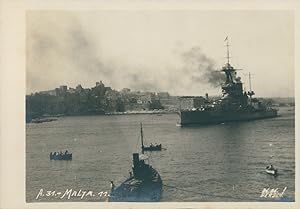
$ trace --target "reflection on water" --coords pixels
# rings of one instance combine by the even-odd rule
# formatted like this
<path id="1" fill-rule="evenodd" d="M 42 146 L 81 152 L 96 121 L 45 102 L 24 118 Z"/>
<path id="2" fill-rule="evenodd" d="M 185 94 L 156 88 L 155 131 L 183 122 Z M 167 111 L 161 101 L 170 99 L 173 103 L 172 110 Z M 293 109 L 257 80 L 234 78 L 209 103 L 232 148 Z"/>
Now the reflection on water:
<path id="1" fill-rule="evenodd" d="M 233 123 L 195 127 L 177 127 L 178 115 L 163 115 L 159 117 L 155 115 L 130 115 L 114 116 L 64 117 L 55 122 L 38 124 L 28 124 L 26 128 L 27 132 L 26 147 L 26 196 L 28 201 L 104 201 L 103 198 L 96 197 L 80 198 L 68 200 L 50 197 L 44 197 L 37 200 L 35 198 L 41 188 L 59 191 L 64 191 L 68 188 L 98 191 L 109 191 L 110 187 L 109 183 L 111 179 L 117 184 L 121 183 L 127 176 L 131 168 L 131 153 L 140 150 L 139 133 L 139 122 L 143 123 L 145 139 L 145 143 L 161 143 L 166 150 L 150 153 L 150 164 L 160 173 L 164 184 L 162 201 L 264 201 L 260 196 L 264 188 L 287 188 L 285 194 L 290 200 L 294 200 L 295 183 L 295 146 L 294 113 L 285 109 L 281 111 L 282 117 L 248 122 Z M 73 161 L 49 161 L 49 153 L 67 149 L 73 153 Z M 263 169 L 270 162 L 279 169 L 279 176 L 275 178 L 266 174 Z"/>

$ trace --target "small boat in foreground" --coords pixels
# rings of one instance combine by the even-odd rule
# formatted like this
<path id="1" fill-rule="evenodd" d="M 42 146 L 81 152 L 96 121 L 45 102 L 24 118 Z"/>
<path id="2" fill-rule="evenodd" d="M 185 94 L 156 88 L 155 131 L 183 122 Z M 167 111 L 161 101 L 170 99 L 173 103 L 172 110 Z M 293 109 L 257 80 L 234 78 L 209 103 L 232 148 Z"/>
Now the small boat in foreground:
<path id="1" fill-rule="evenodd" d="M 52 153 L 51 151 L 49 158 L 50 156 L 50 160 L 72 160 L 72 153 L 68 153 L 67 151 L 65 153 L 59 152 L 61 153 L 57 152 Z"/>
<path id="2" fill-rule="evenodd" d="M 267 166 L 265 170 L 267 174 L 274 175 L 272 176 L 277 176 L 277 169 L 275 169 L 271 162 L 271 161 L 273 157 L 273 155 L 270 155 L 270 165 Z M 269 145 L 271 149 L 271 151 L 269 152 L 273 153 L 273 148 L 272 150 L 273 145 L 271 142 Z"/>
<path id="3" fill-rule="evenodd" d="M 141 139 L 142 147 L 142 151 L 160 151 L 162 150 L 162 146 L 161 144 L 155 145 L 154 146 L 151 142 L 150 146 L 146 147 L 148 146 L 144 146 L 143 132 L 142 125 L 141 123 Z"/>
<path id="4" fill-rule="evenodd" d="M 133 163 L 132 172 L 129 172 L 129 176 L 127 180 L 126 180 L 119 186 L 115 188 L 113 181 L 111 181 L 111 192 L 109 196 L 108 201 L 113 202 L 152 202 L 159 201 L 161 197 L 162 193 L 162 180 L 159 174 L 149 163 L 148 158 L 144 153 L 145 149 L 143 149 L 143 138 L 142 140 L 142 154 L 137 153 L 133 153 Z M 141 135 L 143 135 L 142 132 L 142 124 L 141 127 Z"/>
<path id="5" fill-rule="evenodd" d="M 133 169 L 132 167 L 133 174 L 130 172 L 129 178 L 120 185 L 116 189 L 112 181 L 112 189 L 109 198 L 109 202 L 152 202 L 159 201 L 161 197 L 162 191 L 162 181 L 160 176 L 158 172 L 148 164 L 146 163 L 144 158 L 137 153 L 133 153 Z"/>
<path id="6" fill-rule="evenodd" d="M 265 173 L 275 176 L 277 175 L 277 169 L 274 168 L 273 165 L 269 165 L 271 166 L 267 166 L 265 171 L 267 172 Z"/>

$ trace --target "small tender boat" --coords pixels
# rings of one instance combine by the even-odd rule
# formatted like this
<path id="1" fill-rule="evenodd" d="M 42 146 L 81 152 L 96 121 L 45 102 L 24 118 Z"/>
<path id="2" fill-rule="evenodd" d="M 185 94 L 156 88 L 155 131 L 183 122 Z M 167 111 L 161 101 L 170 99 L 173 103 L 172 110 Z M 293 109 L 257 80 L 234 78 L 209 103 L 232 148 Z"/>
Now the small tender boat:
<path id="1" fill-rule="evenodd" d="M 277 174 L 277 169 L 274 168 L 273 165 L 269 165 L 271 166 L 267 166 L 265 171 L 267 171 L 265 172 L 271 175 L 276 176 Z"/>
<path id="2" fill-rule="evenodd" d="M 68 153 L 67 152 L 63 153 L 65 154 L 56 152 L 52 153 L 51 151 L 49 158 L 50 156 L 50 160 L 72 160 L 72 153 Z"/>
<path id="3" fill-rule="evenodd" d="M 129 172 L 129 177 L 121 184 L 116 188 L 112 180 L 111 182 L 111 192 L 108 201 L 113 202 L 153 202 L 161 200 L 162 190 L 162 180 L 159 173 L 149 164 L 148 157 L 144 153 L 145 149 L 142 149 L 142 154 L 137 153 L 133 153 L 132 158 L 133 156 L 133 163 L 132 172 Z M 143 140 L 142 123 L 141 125 L 141 130 L 142 148 L 143 146 Z"/>
<path id="4" fill-rule="evenodd" d="M 142 146 L 142 149 L 145 151 L 161 151 L 162 147 L 161 144 L 157 145 L 152 145 L 152 144 L 148 147 Z"/>
<path id="5" fill-rule="evenodd" d="M 162 180 L 158 172 L 150 165 L 146 163 L 144 158 L 137 153 L 133 153 L 133 164 L 132 171 L 128 179 L 124 181 L 121 185 L 115 188 L 113 181 L 111 181 L 111 192 L 108 201 L 113 202 L 155 202 L 160 200 L 162 193 Z"/>
<path id="6" fill-rule="evenodd" d="M 155 145 L 154 146 L 151 142 L 150 146 L 146 147 L 148 146 L 144 146 L 143 131 L 142 126 L 142 122 L 141 125 L 141 135 L 142 151 L 160 151 L 162 150 L 162 146 L 161 144 Z"/>

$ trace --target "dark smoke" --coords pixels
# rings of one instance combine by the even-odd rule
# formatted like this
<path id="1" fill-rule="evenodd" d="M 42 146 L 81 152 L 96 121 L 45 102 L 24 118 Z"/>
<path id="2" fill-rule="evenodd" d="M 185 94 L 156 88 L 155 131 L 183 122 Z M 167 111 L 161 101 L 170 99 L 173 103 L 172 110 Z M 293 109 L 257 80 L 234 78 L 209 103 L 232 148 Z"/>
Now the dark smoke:
<path id="1" fill-rule="evenodd" d="M 199 89 L 207 83 L 214 87 L 223 82 L 225 78 L 222 72 L 217 71 L 215 62 L 204 54 L 199 47 L 194 47 L 186 51 L 181 50 L 172 55 L 174 62 L 166 63 L 171 59 L 167 59 L 158 65 L 152 65 L 152 63 L 140 63 L 138 59 L 133 63 L 127 63 L 119 59 L 113 55 L 111 57 L 105 51 L 99 43 L 100 37 L 92 36 L 88 29 L 82 23 L 75 14 L 64 12 L 56 12 L 55 15 L 51 12 L 31 12 L 27 15 L 26 34 L 27 39 L 26 41 L 27 87 L 30 91 L 51 89 L 64 84 L 73 87 L 78 84 L 85 86 L 91 86 L 97 81 L 102 80 L 104 84 L 113 88 L 121 89 L 127 87 L 133 90 L 150 91 L 169 91 L 174 94 L 180 93 L 185 94 L 190 94 L 190 92 L 201 93 Z M 147 47 L 145 43 L 145 51 Z"/>
<path id="2" fill-rule="evenodd" d="M 26 45 L 27 49 L 27 86 L 30 89 L 42 90 L 64 84 L 76 84 L 87 82 L 92 77 L 96 79 L 92 82 L 111 77 L 115 73 L 114 68 L 103 63 L 99 48 L 88 35 L 78 19 L 71 13 L 58 13 L 54 15 L 50 12 L 48 13 L 32 12 L 27 15 Z"/>
<path id="3" fill-rule="evenodd" d="M 141 72 L 139 73 L 129 73 L 127 77 L 128 81 L 129 87 L 135 90 L 146 91 L 157 91 L 161 90 L 159 85 L 160 85 L 157 81 L 153 80 L 149 80 L 148 81 L 149 77 L 144 75 L 146 74 Z"/>
<path id="4" fill-rule="evenodd" d="M 218 86 L 225 81 L 225 75 L 221 71 L 217 70 L 216 66 L 215 61 L 208 57 L 201 51 L 200 47 L 194 47 L 189 50 L 183 53 L 182 56 L 183 59 L 185 64 L 184 66 L 184 70 L 186 73 L 186 75 L 190 76 L 190 79 L 195 82 L 206 82 L 210 84 L 211 86 L 216 87 Z"/>
<path id="5" fill-rule="evenodd" d="M 70 35 L 70 39 L 69 40 L 71 44 L 71 57 L 73 58 L 74 62 L 77 62 L 81 69 L 85 69 L 88 73 L 92 73 L 94 74 L 99 73 L 99 76 L 110 76 L 114 73 L 114 69 L 109 66 L 104 64 L 101 60 L 102 60 L 97 53 L 97 49 L 95 48 L 95 44 L 93 44 L 92 39 L 87 37 L 85 32 L 84 32 L 80 23 L 79 22 L 75 25 L 77 26 L 72 27 L 68 33 Z"/>

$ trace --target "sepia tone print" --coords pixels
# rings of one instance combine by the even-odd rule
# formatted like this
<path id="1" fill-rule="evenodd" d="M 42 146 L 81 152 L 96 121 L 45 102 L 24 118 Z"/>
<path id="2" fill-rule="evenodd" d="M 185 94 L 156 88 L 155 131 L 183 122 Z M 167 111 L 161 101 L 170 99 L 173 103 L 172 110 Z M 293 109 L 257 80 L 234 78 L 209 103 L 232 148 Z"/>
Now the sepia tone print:
<path id="1" fill-rule="evenodd" d="M 107 10 L 81 11 L 27 10 L 26 15 L 26 202 L 209 202 L 295 202 L 295 120 L 294 77 L 294 15 L 288 11 L 201 11 L 195 10 L 119 11 Z"/>

